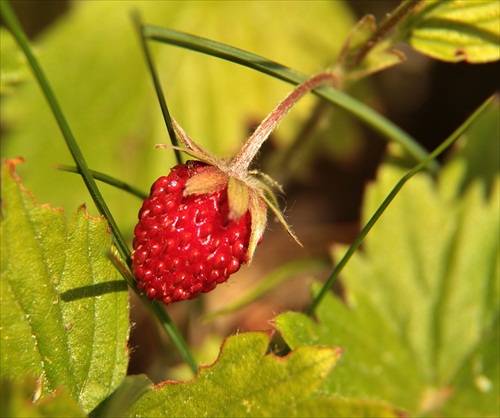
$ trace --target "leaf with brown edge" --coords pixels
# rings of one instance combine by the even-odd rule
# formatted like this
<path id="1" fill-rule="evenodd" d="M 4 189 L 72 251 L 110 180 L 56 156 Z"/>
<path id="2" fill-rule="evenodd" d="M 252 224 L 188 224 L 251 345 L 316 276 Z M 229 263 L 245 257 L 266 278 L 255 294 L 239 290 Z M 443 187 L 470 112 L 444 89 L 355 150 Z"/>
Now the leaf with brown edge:
<path id="1" fill-rule="evenodd" d="M 283 358 L 267 353 L 270 337 L 267 333 L 257 332 L 236 335 L 228 338 L 223 345 L 217 361 L 209 366 L 203 366 L 194 379 L 187 381 L 166 381 L 157 386 L 154 390 L 144 395 L 128 412 L 128 416 L 139 417 L 164 416 L 225 416 L 229 417 L 246 416 L 397 416 L 391 407 L 379 404 L 375 406 L 370 402 L 342 400 L 321 395 L 317 390 L 326 377 L 331 373 L 342 351 L 334 347 L 303 347 L 293 351 Z"/>

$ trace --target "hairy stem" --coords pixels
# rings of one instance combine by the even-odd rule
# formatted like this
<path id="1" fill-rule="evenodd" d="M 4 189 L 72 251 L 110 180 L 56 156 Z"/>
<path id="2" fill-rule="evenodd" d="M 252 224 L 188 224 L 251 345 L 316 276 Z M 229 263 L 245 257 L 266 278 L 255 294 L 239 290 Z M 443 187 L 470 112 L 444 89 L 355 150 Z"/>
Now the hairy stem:
<path id="1" fill-rule="evenodd" d="M 307 80 L 306 76 L 295 70 L 286 67 L 278 63 L 252 53 L 225 44 L 166 28 L 149 25 L 144 25 L 143 30 L 146 38 L 210 55 L 222 59 L 248 67 L 282 80 L 297 85 Z M 389 140 L 399 143 L 417 161 L 422 161 L 429 153 L 413 138 L 390 121 L 354 98 L 338 90 L 331 88 L 321 88 L 311 92 L 335 105 L 361 120 L 374 130 Z M 434 172 L 440 166 L 433 160 L 429 166 Z"/>
<path id="2" fill-rule="evenodd" d="M 233 160 L 231 164 L 231 173 L 236 174 L 243 173 L 247 171 L 250 164 L 258 152 L 262 145 L 282 119 L 299 99 L 309 92 L 325 84 L 334 84 L 335 76 L 329 72 L 324 72 L 312 77 L 303 83 L 299 85 L 284 99 L 276 107 L 263 121 L 257 128 L 244 145 L 240 151 Z"/>

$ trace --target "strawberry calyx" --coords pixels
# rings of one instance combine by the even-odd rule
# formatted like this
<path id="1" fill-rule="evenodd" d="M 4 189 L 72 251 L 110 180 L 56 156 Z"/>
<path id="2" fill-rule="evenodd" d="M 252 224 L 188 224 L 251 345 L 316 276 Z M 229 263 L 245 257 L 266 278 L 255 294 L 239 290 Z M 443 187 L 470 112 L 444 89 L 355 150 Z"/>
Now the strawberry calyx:
<path id="1" fill-rule="evenodd" d="M 251 222 L 251 233 L 247 251 L 248 263 L 252 260 L 254 252 L 264 233 L 267 223 L 267 207 L 271 209 L 285 229 L 300 246 L 300 242 L 287 223 L 279 208 L 273 188 L 281 189 L 279 184 L 266 175 L 256 171 L 234 170 L 235 164 L 238 160 L 223 160 L 214 156 L 197 146 L 193 146 L 194 143 L 180 126 L 174 121 L 173 125 L 180 140 L 186 148 L 160 144 L 156 146 L 160 148 L 177 149 L 209 165 L 202 171 L 190 177 L 183 192 L 184 196 L 208 194 L 227 188 L 227 194 L 230 219 L 236 221 L 249 211 Z"/>

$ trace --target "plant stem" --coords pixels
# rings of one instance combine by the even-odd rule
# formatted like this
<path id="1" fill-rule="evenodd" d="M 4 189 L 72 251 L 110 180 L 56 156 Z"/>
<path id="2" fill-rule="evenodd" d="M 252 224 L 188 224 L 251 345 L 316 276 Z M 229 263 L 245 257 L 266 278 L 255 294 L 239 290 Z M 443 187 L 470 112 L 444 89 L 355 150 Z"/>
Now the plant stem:
<path id="1" fill-rule="evenodd" d="M 167 332 L 172 342 L 181 356 L 188 365 L 195 376 L 198 371 L 198 366 L 191 353 L 182 335 L 179 331 L 174 322 L 166 310 L 164 305 L 157 302 L 149 302 L 148 305 L 153 311 L 155 315 L 159 320 L 162 326 Z"/>
<path id="2" fill-rule="evenodd" d="M 360 246 L 363 240 L 407 181 L 417 173 L 425 168 L 431 161 L 435 159 L 453 144 L 488 106 L 495 98 L 496 96 L 488 99 L 458 128 L 429 155 L 425 160 L 418 164 L 406 173 L 398 182 L 362 229 L 351 246 L 334 269 L 319 293 L 315 297 L 312 303 L 306 312 L 309 317 L 313 315 L 317 307 L 323 298 L 333 285 L 342 270 L 355 252 Z"/>
<path id="3" fill-rule="evenodd" d="M 231 173 L 236 174 L 246 172 L 250 164 L 260 149 L 262 145 L 279 123 L 297 101 L 309 92 L 320 86 L 334 82 L 335 76 L 329 72 L 325 72 L 312 77 L 303 83 L 299 85 L 280 102 L 276 107 L 262 122 L 246 142 L 240 151 L 233 160 L 231 164 Z"/>

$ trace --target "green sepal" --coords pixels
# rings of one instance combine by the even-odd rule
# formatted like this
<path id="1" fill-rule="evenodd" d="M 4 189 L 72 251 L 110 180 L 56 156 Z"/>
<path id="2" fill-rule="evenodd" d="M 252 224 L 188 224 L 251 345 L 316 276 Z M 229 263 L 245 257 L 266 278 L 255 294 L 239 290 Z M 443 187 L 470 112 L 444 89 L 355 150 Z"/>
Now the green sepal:
<path id="1" fill-rule="evenodd" d="M 217 167 L 209 166 L 204 169 L 204 170 L 197 173 L 187 180 L 184 192 L 184 196 L 195 195 L 211 194 L 224 188 L 228 183 L 228 176 Z"/>
<path id="2" fill-rule="evenodd" d="M 234 177 L 230 177 L 227 185 L 228 203 L 229 201 L 230 215 L 231 219 L 237 220 L 247 212 L 249 208 L 249 187 L 242 181 Z"/>
<path id="3" fill-rule="evenodd" d="M 267 222 L 267 212 L 266 203 L 262 200 L 258 191 L 252 188 L 249 188 L 249 208 L 251 216 L 251 235 L 247 252 L 249 259 L 249 264 L 253 257 L 256 247 L 260 241 L 265 230 Z"/>

